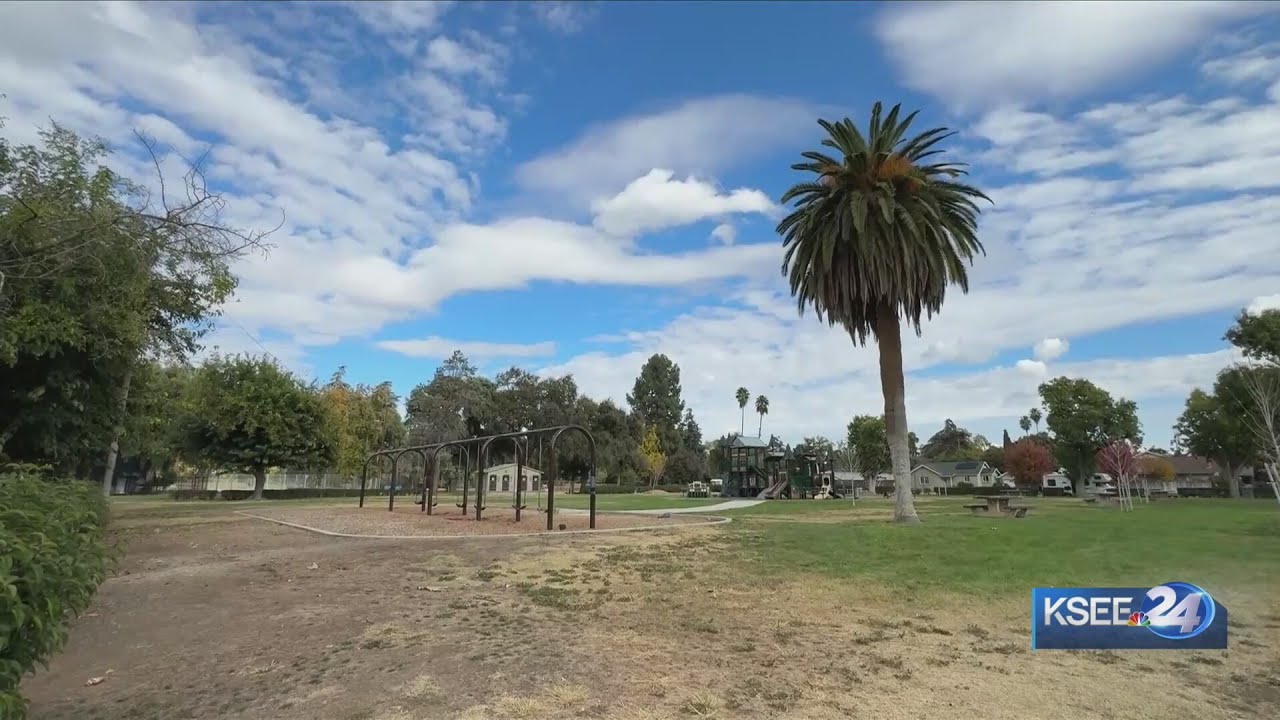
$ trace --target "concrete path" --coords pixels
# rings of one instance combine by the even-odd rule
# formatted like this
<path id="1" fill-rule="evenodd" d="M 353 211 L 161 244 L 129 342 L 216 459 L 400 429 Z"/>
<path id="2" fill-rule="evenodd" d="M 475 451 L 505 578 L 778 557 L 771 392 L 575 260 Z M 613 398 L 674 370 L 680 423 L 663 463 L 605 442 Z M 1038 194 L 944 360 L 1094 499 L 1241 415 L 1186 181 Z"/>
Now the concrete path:
<path id="1" fill-rule="evenodd" d="M 758 499 L 734 499 L 710 505 L 694 506 L 687 506 L 665 509 L 653 509 L 620 511 L 636 514 L 661 515 L 667 513 L 713 513 L 721 511 L 750 507 L 767 501 Z"/>

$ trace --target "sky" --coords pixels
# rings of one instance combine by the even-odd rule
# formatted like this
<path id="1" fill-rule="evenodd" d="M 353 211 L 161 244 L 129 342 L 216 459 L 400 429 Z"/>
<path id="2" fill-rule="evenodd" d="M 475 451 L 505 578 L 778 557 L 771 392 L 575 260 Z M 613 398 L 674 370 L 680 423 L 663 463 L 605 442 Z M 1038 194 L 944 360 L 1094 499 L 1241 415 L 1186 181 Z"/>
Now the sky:
<path id="1" fill-rule="evenodd" d="M 909 426 L 925 439 L 950 419 L 997 442 L 1037 402 L 1037 385 L 1055 376 L 1083 377 L 1137 403 L 1148 443 L 1167 446 L 1186 395 L 1236 359 L 1222 335 L 1240 309 L 1280 305 L 1280 3 L 1159 3 L 593 3 L 0 3 L 0 112 L 9 139 L 27 143 L 52 120 L 109 142 L 115 167 L 147 185 L 155 180 L 132 132 L 138 130 L 167 148 L 166 176 L 205 152 L 209 182 L 227 198 L 226 221 L 240 228 L 276 228 L 270 251 L 236 261 L 239 289 L 206 343 L 221 352 L 269 353 L 306 378 L 326 379 L 341 365 L 355 382 L 391 381 L 401 395 L 430 378 L 440 360 L 459 348 L 488 375 L 516 365 L 550 376 L 572 373 L 583 393 L 622 403 L 646 357 L 664 352 L 681 367 L 684 398 L 708 437 L 739 429 L 738 386 L 771 399 L 763 430 L 793 443 L 816 433 L 839 439 L 852 415 L 882 412 L 877 351 L 797 310 L 781 273 L 778 198 L 801 176 L 789 167 L 823 139 L 817 118 L 866 120 L 875 101 L 921 111 L 917 126 L 954 128 L 947 158 L 970 164 L 972 182 L 991 195 L 978 227 L 986 252 L 973 264 L 969 294 L 949 293 L 943 312 L 904 339 Z"/>

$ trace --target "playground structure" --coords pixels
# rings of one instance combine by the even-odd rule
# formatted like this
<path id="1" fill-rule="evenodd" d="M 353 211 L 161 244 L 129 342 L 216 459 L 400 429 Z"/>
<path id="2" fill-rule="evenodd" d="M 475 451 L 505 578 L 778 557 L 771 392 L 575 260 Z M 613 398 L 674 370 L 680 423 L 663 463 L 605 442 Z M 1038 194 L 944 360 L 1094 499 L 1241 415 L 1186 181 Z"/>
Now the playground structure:
<path id="1" fill-rule="evenodd" d="M 762 438 L 737 436 L 723 448 L 725 458 L 720 469 L 723 480 L 721 495 L 725 497 L 754 497 L 762 499 L 833 499 L 843 497 L 834 489 L 834 473 L 830 461 L 820 462 L 814 454 L 796 454 L 788 450 L 771 449 Z"/>
<path id="2" fill-rule="evenodd" d="M 554 503 L 557 474 L 557 447 L 560 437 L 567 431 L 576 431 L 586 439 L 589 455 L 589 470 L 586 484 L 589 495 L 589 529 L 596 529 L 596 451 L 594 439 L 587 429 L 579 425 L 561 425 L 413 446 L 399 447 L 376 452 L 367 456 L 362 472 L 358 507 L 363 508 L 371 463 L 384 457 L 392 459 L 387 511 L 394 511 L 399 479 L 399 461 L 406 453 L 415 453 L 422 459 L 421 490 L 417 502 L 424 513 L 431 515 L 436 506 L 436 477 L 440 454 L 447 451 L 454 452 L 461 456 L 463 466 L 461 503 L 457 505 L 465 516 L 468 510 L 468 481 L 474 470 L 475 492 L 472 504 L 476 521 L 482 521 L 487 492 L 484 473 L 494 441 L 509 441 L 513 449 L 517 467 L 516 477 L 521 478 L 534 440 L 538 443 L 539 461 L 541 465 L 544 440 L 547 447 L 549 464 L 542 476 L 547 495 L 546 507 L 540 511 L 546 512 L 546 530 L 554 530 Z M 521 482 L 517 482 L 512 499 L 515 521 L 520 522 L 525 508 Z"/>

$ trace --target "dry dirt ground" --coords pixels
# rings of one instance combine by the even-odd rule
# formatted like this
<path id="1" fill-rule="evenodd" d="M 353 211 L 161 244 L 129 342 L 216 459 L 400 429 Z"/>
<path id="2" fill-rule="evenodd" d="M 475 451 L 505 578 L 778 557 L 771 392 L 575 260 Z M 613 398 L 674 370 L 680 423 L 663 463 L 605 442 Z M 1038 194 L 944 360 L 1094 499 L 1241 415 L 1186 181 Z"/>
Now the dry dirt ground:
<path id="1" fill-rule="evenodd" d="M 408 536 L 498 535 L 546 533 L 546 514 L 527 508 L 521 521 L 517 523 L 509 508 L 495 508 L 481 521 L 474 520 L 474 512 L 464 512 L 457 507 L 439 508 L 430 515 L 410 503 L 389 512 L 379 506 L 359 507 L 331 507 L 269 508 L 250 511 L 256 516 L 344 535 Z M 614 530 L 623 528 L 656 527 L 709 522 L 706 518 L 690 517 L 674 514 L 664 517 L 645 515 L 601 512 L 597 514 L 595 530 Z M 590 529 L 590 516 L 582 511 L 556 512 L 552 532 L 567 531 L 581 532 Z"/>
<path id="2" fill-rule="evenodd" d="M 120 517 L 115 531 L 127 550 L 117 575 L 103 584 L 91 613 L 74 623 L 69 644 L 48 669 L 23 682 L 37 720 L 97 720 L 207 718 L 345 720 L 606 718 L 640 720 L 663 718 L 1274 718 L 1280 716 L 1280 611 L 1274 606 L 1233 609 L 1233 648 L 1219 653 L 1030 653 L 1025 605 L 967 598 L 903 608 L 890 591 L 825 580 L 770 587 L 725 559 L 735 527 L 681 528 L 663 532 L 569 537 L 469 538 L 459 541 L 363 540 L 328 537 L 248 518 L 218 506 L 180 515 L 145 511 Z"/>

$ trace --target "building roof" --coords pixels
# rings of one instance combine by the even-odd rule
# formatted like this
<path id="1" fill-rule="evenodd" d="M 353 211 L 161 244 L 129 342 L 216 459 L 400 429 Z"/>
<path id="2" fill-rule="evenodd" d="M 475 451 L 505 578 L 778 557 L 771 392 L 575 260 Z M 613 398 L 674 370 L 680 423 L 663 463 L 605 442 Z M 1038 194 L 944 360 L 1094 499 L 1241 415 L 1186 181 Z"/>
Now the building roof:
<path id="1" fill-rule="evenodd" d="M 951 477 L 957 475 L 975 475 L 993 471 L 984 461 L 967 461 L 926 462 L 918 464 L 915 469 L 922 467 L 928 469 L 942 477 Z"/>
<path id="2" fill-rule="evenodd" d="M 509 468 L 513 470 L 516 466 L 516 463 L 506 463 L 492 466 L 485 469 L 484 473 L 489 474 L 505 470 Z M 542 471 L 527 464 L 522 467 L 524 471 L 531 473 L 541 474 Z"/>
<path id="3" fill-rule="evenodd" d="M 1205 458 L 1187 454 L 1159 456 L 1172 464 L 1176 475 L 1210 475 L 1218 473 L 1214 463 Z"/>
<path id="4" fill-rule="evenodd" d="M 765 448 L 769 446 L 768 441 L 758 437 L 744 436 L 738 435 L 729 443 L 729 447 Z"/>

